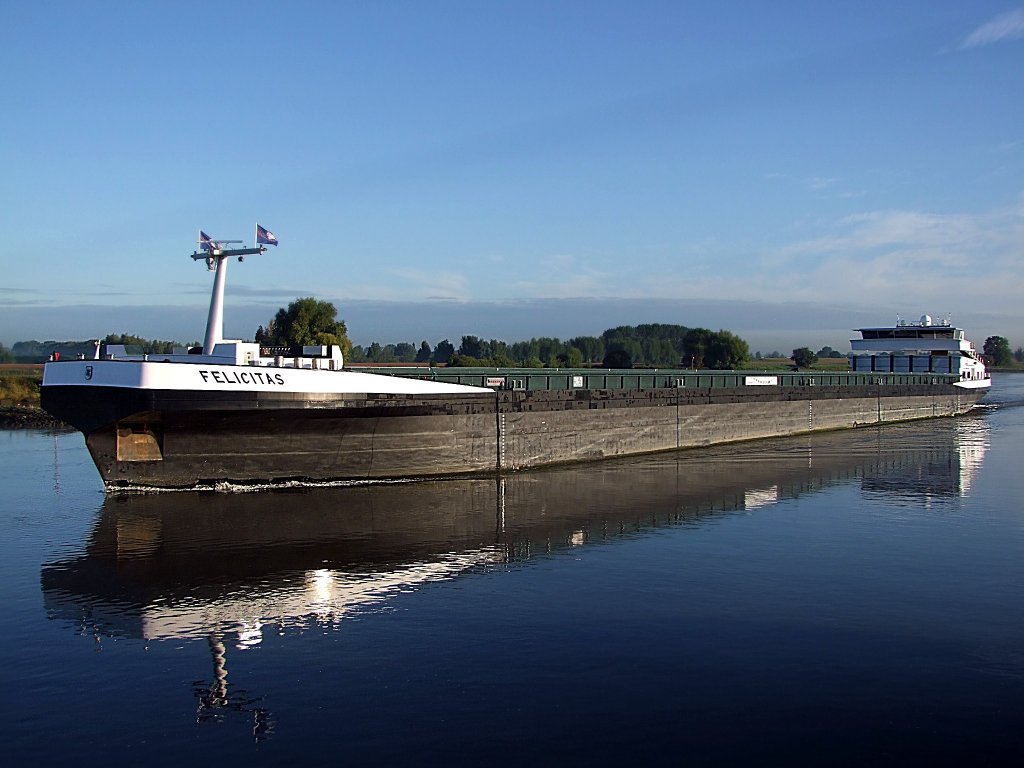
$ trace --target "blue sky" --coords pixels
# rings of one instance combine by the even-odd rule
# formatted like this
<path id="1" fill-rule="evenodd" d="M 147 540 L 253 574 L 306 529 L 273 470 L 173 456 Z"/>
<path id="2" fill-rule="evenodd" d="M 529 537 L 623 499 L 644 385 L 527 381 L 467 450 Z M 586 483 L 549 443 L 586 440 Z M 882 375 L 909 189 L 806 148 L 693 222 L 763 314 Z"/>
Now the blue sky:
<path id="1" fill-rule="evenodd" d="M 182 340 L 202 338 L 211 276 L 188 258 L 200 228 L 219 238 L 251 238 L 255 220 L 277 233 L 281 247 L 230 267 L 226 333 L 247 337 L 279 307 L 307 295 L 334 301 L 355 342 L 452 339 L 466 332 L 511 340 L 537 335 L 597 334 L 614 324 L 657 321 L 735 330 L 761 350 L 827 343 L 842 349 L 855 326 L 947 312 L 979 342 L 996 332 L 1024 345 L 1024 80 L 1024 5 L 1004 2 L 292 2 L 59 2 L 6 0 L 0 29 L 0 262 L 0 340 L 87 338 L 117 331 Z"/>

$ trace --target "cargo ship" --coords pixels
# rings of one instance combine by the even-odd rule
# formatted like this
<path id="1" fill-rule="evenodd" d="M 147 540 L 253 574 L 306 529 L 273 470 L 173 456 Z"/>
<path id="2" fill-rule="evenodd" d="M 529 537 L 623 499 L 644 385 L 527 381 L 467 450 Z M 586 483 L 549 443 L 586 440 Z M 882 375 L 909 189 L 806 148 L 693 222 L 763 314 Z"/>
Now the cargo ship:
<path id="1" fill-rule="evenodd" d="M 230 488 L 237 485 L 393 480 L 516 471 L 533 467 L 908 420 L 961 415 L 987 392 L 991 378 L 961 330 L 942 324 L 863 329 L 851 352 L 851 371 L 842 373 L 715 371 L 678 369 L 481 369 L 415 368 L 350 369 L 335 345 L 269 350 L 253 342 L 223 339 L 224 290 L 228 260 L 266 252 L 258 240 L 254 248 L 230 248 L 201 236 L 199 249 L 190 256 L 215 272 L 204 345 L 164 355 L 132 355 L 123 347 L 108 345 L 91 359 L 49 361 L 44 368 L 40 405 L 81 432 L 106 489 Z"/>

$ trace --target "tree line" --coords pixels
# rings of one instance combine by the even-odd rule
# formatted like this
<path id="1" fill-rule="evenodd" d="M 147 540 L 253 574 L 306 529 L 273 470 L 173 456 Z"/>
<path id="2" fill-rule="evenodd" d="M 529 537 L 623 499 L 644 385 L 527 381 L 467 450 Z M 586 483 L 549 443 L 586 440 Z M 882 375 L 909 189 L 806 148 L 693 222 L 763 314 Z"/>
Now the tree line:
<path id="1" fill-rule="evenodd" d="M 34 362 L 44 360 L 56 353 L 62 358 L 71 359 L 81 356 L 92 358 L 95 352 L 95 340 L 75 341 L 37 340 L 17 341 L 9 350 L 0 343 L 0 362 Z M 135 354 L 171 354 L 175 348 L 182 348 L 189 346 L 177 341 L 150 339 L 128 334 L 109 334 L 100 340 L 102 346 L 111 345 L 125 345 L 129 352 Z"/>
<path id="2" fill-rule="evenodd" d="M 752 358 L 746 341 L 728 331 L 656 323 L 610 328 L 598 336 L 578 336 L 565 340 L 550 336 L 514 342 L 463 335 L 457 347 L 446 338 L 431 346 L 427 341 L 387 344 L 351 345 L 344 321 L 337 320 L 337 310 L 333 303 L 305 296 L 280 309 L 267 324 L 256 329 L 255 341 L 266 347 L 338 344 L 349 363 L 398 363 L 464 366 L 575 368 L 597 366 L 609 368 L 668 367 L 735 369 Z M 31 341 L 17 341 L 11 350 L 0 344 L 0 362 L 44 360 L 55 352 L 63 357 L 92 356 L 95 350 L 94 341 Z M 128 334 L 110 334 L 100 341 L 104 344 L 123 344 L 136 354 L 171 354 L 175 348 L 188 346 L 175 341 L 151 340 Z M 982 349 L 988 364 L 1002 367 L 1024 364 L 1024 349 L 1011 350 L 1008 340 L 1001 336 L 989 336 Z M 816 353 L 805 347 L 794 349 L 790 358 L 799 367 L 811 366 L 818 358 L 846 356 L 826 345 Z M 781 353 L 773 352 L 766 357 L 781 358 Z"/>
<path id="3" fill-rule="evenodd" d="M 267 324 L 258 328 L 255 335 L 256 341 L 266 346 L 338 344 L 350 363 L 414 363 L 457 366 L 532 367 L 576 367 L 600 365 L 613 368 L 678 366 L 724 369 L 737 367 L 750 357 L 749 347 L 745 341 L 728 331 L 662 324 L 648 324 L 607 329 L 601 336 L 578 336 L 564 341 L 556 337 L 531 338 L 527 341 L 508 342 L 471 335 L 462 336 L 457 347 L 448 339 L 439 340 L 433 347 L 427 341 L 384 344 L 375 341 L 366 346 L 350 344 L 345 323 L 336 319 L 337 310 L 333 303 L 305 296 L 281 308 Z"/>
<path id="4" fill-rule="evenodd" d="M 458 346 L 445 338 L 432 346 L 424 339 L 418 345 L 408 342 L 390 344 L 372 343 L 366 346 L 354 345 L 347 358 L 353 363 L 427 363 L 465 367 L 480 366 L 537 368 L 544 367 L 572 368 L 598 366 L 611 368 L 652 367 L 688 367 L 726 369 L 737 367 L 750 357 L 747 342 L 729 332 L 665 324 L 645 324 L 636 326 L 621 326 L 604 331 L 600 336 L 578 336 L 565 340 L 555 337 L 543 337 L 513 342 L 467 335 L 461 337 Z"/>

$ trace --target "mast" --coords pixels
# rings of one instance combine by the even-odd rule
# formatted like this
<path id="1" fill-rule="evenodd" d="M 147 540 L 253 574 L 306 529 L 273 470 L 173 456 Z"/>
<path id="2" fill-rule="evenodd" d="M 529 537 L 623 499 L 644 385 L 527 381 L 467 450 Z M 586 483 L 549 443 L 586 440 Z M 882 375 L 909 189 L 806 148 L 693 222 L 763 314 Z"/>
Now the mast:
<path id="1" fill-rule="evenodd" d="M 223 315 L 224 293 L 228 258 L 237 257 L 240 262 L 244 260 L 244 256 L 264 253 L 267 249 L 263 247 L 227 249 L 221 247 L 228 243 L 237 243 L 242 241 L 209 241 L 206 247 L 201 241 L 199 250 L 190 255 L 193 260 L 206 260 L 208 269 L 216 272 L 211 298 L 203 350 L 203 355 L 212 355 L 215 345 L 223 340 Z"/>
<path id="2" fill-rule="evenodd" d="M 227 260 L 221 257 L 217 257 L 214 283 L 208 315 L 208 319 L 203 348 L 203 355 L 211 355 L 215 345 L 223 340 L 223 310 L 224 290 L 227 267 Z"/>

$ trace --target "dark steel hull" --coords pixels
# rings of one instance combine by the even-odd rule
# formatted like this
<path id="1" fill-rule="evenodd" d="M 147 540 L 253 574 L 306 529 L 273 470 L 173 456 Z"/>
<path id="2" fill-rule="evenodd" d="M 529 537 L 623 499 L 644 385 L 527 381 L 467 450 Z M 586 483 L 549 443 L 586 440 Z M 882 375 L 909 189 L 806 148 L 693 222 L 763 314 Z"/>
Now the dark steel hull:
<path id="1" fill-rule="evenodd" d="M 84 433 L 90 453 L 107 488 L 130 487 L 174 488 L 233 483 L 241 484 L 417 478 L 484 473 L 889 422 L 957 415 L 968 411 L 986 390 L 967 390 L 951 385 L 901 385 L 754 387 L 683 389 L 510 391 L 462 395 L 324 394 L 150 390 L 120 387 L 44 386 L 41 400 L 44 408 Z"/>

